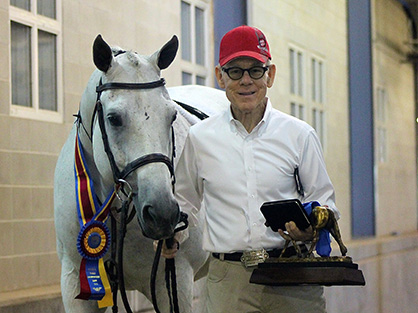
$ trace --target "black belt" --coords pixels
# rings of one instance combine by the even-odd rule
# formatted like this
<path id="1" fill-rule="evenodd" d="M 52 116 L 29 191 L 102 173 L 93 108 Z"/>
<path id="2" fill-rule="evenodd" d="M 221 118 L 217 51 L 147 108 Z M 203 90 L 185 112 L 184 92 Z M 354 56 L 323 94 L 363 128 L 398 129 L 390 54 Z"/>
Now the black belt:
<path id="1" fill-rule="evenodd" d="M 236 252 L 234 253 L 223 253 L 223 258 L 224 260 L 231 261 L 241 261 L 241 258 L 243 254 L 242 252 Z M 289 257 L 297 255 L 297 253 L 294 247 L 290 245 L 286 250 L 282 257 Z M 283 249 L 274 249 L 272 250 L 266 251 L 269 255 L 270 258 L 278 258 L 281 254 Z M 307 245 L 301 244 L 299 246 L 303 255 L 304 254 L 309 251 L 308 250 L 306 246 Z M 212 253 L 212 256 L 220 260 L 220 256 L 222 253 Z"/>

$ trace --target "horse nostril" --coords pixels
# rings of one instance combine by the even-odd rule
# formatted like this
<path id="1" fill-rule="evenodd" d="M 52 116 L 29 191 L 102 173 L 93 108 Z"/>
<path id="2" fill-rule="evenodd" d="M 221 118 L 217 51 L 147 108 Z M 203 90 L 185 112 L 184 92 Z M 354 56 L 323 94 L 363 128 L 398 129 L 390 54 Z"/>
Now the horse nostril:
<path id="1" fill-rule="evenodd" d="M 165 211 L 161 211 L 157 209 L 153 206 L 149 204 L 143 206 L 142 214 L 144 221 L 151 221 L 158 222 L 158 224 L 163 225 L 171 224 L 173 223 L 177 224 L 178 223 L 180 218 L 180 214 L 179 210 L 173 211 L 174 212 Z"/>
<path id="2" fill-rule="evenodd" d="M 150 205 L 145 205 L 143 208 L 143 216 L 144 220 L 148 220 L 153 219 L 153 214 L 151 213 L 152 211 L 152 206 Z"/>

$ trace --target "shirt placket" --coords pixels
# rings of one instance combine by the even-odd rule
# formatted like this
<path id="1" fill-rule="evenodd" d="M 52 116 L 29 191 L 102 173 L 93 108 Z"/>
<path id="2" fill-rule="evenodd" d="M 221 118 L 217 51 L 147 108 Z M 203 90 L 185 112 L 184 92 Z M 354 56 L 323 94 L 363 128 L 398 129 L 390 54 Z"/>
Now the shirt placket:
<path id="1" fill-rule="evenodd" d="M 246 214 L 247 218 L 247 222 L 249 234 L 249 244 L 252 249 L 257 248 L 261 239 L 260 229 L 259 224 L 259 217 L 257 205 L 258 201 L 257 196 L 257 187 L 255 166 L 254 147 L 254 142 L 253 137 L 254 136 L 250 135 L 245 138 L 244 143 L 244 163 L 246 176 L 247 192 L 248 205 Z"/>

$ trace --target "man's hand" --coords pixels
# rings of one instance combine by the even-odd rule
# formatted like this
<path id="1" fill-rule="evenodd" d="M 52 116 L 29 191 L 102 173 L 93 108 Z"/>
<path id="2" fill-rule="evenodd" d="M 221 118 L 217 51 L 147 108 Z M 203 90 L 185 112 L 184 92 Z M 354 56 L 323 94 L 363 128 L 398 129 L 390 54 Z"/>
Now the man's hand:
<path id="1" fill-rule="evenodd" d="M 313 238 L 313 230 L 312 226 L 310 226 L 306 229 L 304 230 L 300 230 L 293 221 L 291 221 L 285 224 L 286 230 L 288 234 L 285 233 L 284 230 L 279 229 L 278 231 L 281 236 L 285 239 L 288 240 L 290 235 L 290 238 L 296 241 L 311 241 Z"/>
<path id="2" fill-rule="evenodd" d="M 166 241 L 164 240 L 161 253 L 162 256 L 168 259 L 171 259 L 175 257 L 177 252 L 179 248 L 179 243 L 174 237 L 173 242 L 174 242 L 173 247 L 169 249 L 166 244 Z M 154 251 L 156 251 L 158 244 L 158 240 L 153 241 Z"/>

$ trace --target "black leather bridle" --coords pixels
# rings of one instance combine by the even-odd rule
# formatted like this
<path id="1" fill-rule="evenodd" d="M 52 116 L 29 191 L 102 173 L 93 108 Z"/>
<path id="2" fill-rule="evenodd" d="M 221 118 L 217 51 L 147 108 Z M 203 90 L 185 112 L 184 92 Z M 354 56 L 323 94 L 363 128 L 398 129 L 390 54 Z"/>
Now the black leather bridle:
<path id="1" fill-rule="evenodd" d="M 142 166 L 152 163 L 162 163 L 166 164 L 170 172 L 173 186 L 175 182 L 174 175 L 173 160 L 175 155 L 174 133 L 172 129 L 172 138 L 173 142 L 172 145 L 173 149 L 171 158 L 160 153 L 153 153 L 142 156 L 129 163 L 121 172 L 117 165 L 113 154 L 110 147 L 105 125 L 103 109 L 103 106 L 100 99 L 103 91 L 115 89 L 136 90 L 157 88 L 165 85 L 165 81 L 162 77 L 160 80 L 146 83 L 121 83 L 113 82 L 102 84 L 101 79 L 97 88 L 96 86 L 97 98 L 95 108 L 92 119 L 92 129 L 93 131 L 94 120 L 97 114 L 98 121 L 102 136 L 105 151 L 109 160 L 113 175 L 114 183 L 119 184 L 121 180 L 126 180 L 127 176 Z M 91 130 L 91 138 L 93 132 Z"/>
<path id="2" fill-rule="evenodd" d="M 90 139 L 93 139 L 93 130 L 95 118 L 97 117 L 101 133 L 105 151 L 109 160 L 115 184 L 124 191 L 122 185 L 127 184 L 126 179 L 132 172 L 141 167 L 151 163 L 164 163 L 168 168 L 171 175 L 173 190 L 174 193 L 175 176 L 174 173 L 175 143 L 174 130 L 172 126 L 172 154 L 171 158 L 161 153 L 153 153 L 142 156 L 129 163 L 121 172 L 117 165 L 114 156 L 110 147 L 104 119 L 103 106 L 100 99 L 103 91 L 115 89 L 135 90 L 150 89 L 161 87 L 165 85 L 165 81 L 162 77 L 160 80 L 144 83 L 125 83 L 111 82 L 103 84 L 101 79 L 96 89 L 97 97 L 94 113 L 92 117 Z M 129 205 L 132 199 L 132 193 L 128 192 L 122 204 L 121 213 L 121 220 L 119 232 L 119 237 L 116 244 L 117 230 L 115 218 L 111 214 L 111 230 L 113 239 L 111 243 L 111 258 L 105 262 L 106 268 L 109 275 L 114 301 L 113 312 L 118 312 L 116 295 L 119 288 L 121 292 L 121 297 L 127 312 L 132 312 L 127 299 L 124 283 L 123 266 L 123 243 L 126 232 L 126 226 L 133 218 L 135 210 L 128 214 Z M 179 312 L 176 284 L 174 259 L 166 259 L 166 281 L 170 302 L 170 311 Z M 156 299 L 155 286 L 156 274 L 162 246 L 163 240 L 160 239 L 154 260 L 151 276 L 151 287 L 152 301 L 156 312 L 159 312 Z M 181 212 L 179 223 L 181 222 L 185 225 L 176 228 L 175 233 L 188 227 L 187 214 Z M 167 246 L 172 245 L 173 238 L 167 239 Z M 77 116 L 81 121 L 81 116 Z"/>

